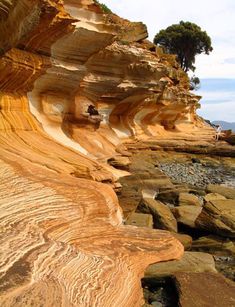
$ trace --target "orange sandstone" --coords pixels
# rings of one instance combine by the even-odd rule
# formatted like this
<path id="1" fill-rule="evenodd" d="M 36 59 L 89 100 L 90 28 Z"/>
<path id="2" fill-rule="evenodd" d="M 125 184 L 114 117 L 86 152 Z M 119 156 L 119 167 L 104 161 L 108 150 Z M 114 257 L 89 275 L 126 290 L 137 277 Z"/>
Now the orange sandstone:
<path id="1" fill-rule="evenodd" d="M 196 136 L 203 130 L 205 139 L 211 139 L 212 133 L 196 115 L 199 97 L 189 92 L 187 76 L 180 69 L 173 56 L 165 55 L 159 50 L 153 51 L 150 43 L 146 41 L 146 27 L 140 23 L 133 24 L 114 15 L 104 15 L 98 6 L 91 0 L 0 0 L 0 130 L 1 216 L 0 221 L 2 233 L 1 243 L 2 251 L 0 258 L 1 285 L 0 300 L 1 306 L 58 306 L 140 306 L 143 302 L 140 279 L 149 263 L 180 258 L 183 252 L 183 246 L 168 232 L 122 225 L 122 213 L 113 189 L 119 176 L 126 173 L 115 170 L 106 164 L 107 159 L 115 154 L 115 149 L 123 142 L 131 139 L 166 138 Z M 101 123 L 90 122 L 84 115 L 90 103 L 95 105 L 104 119 Z"/>

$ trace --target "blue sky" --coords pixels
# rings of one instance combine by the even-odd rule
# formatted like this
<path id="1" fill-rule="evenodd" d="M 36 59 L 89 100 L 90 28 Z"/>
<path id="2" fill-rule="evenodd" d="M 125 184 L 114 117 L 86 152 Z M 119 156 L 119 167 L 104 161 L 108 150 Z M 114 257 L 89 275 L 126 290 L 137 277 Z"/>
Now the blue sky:
<path id="1" fill-rule="evenodd" d="M 201 79 L 201 88 L 195 93 L 202 96 L 201 104 L 201 108 L 197 113 L 202 116 L 206 119 L 215 120 L 222 120 L 230 122 L 235 122 L 235 79 L 218 79 L 214 78 L 212 79 Z"/>
<path id="2" fill-rule="evenodd" d="M 172 24 L 177 23 L 181 20 L 193 22 L 197 24 L 208 33 L 212 40 L 213 51 L 209 56 L 205 55 L 199 55 L 196 59 L 196 69 L 195 73 L 201 80 L 202 84 L 199 94 L 204 96 L 201 102 L 202 108 L 199 114 L 211 120 L 223 120 L 235 122 L 235 25 L 235 0 L 198 0 L 194 3 L 187 0 L 117 0 L 99 0 L 111 8 L 113 12 L 123 17 L 133 21 L 142 21 L 148 26 L 149 38 L 152 41 L 156 33 Z M 208 79 L 216 79 L 214 82 Z M 228 79 L 234 79 L 231 83 Z"/>

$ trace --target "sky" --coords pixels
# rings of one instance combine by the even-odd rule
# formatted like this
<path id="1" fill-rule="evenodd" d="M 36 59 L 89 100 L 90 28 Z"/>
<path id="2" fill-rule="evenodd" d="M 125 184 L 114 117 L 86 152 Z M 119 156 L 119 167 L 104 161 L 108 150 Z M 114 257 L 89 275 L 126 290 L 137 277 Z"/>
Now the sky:
<path id="1" fill-rule="evenodd" d="M 222 120 L 235 122 L 235 0 L 198 0 L 196 1 L 182 0 L 105 0 L 99 0 L 104 3 L 115 13 L 124 18 L 134 21 L 143 21 L 147 26 L 150 40 L 152 41 L 156 33 L 172 24 L 179 23 L 180 20 L 193 22 L 200 26 L 202 30 L 207 32 L 212 41 L 212 45 L 214 49 L 210 55 L 198 55 L 196 58 L 196 68 L 195 75 L 201 79 L 201 89 L 197 94 L 203 95 L 201 102 L 202 107 L 199 113 L 204 117 L 211 120 Z M 234 79 L 232 86 L 227 79 Z M 214 91 L 211 85 L 217 86 Z M 209 79 L 217 79 L 215 83 Z M 213 104 L 211 101 L 213 95 Z M 227 113 L 230 109 L 231 112 Z"/>

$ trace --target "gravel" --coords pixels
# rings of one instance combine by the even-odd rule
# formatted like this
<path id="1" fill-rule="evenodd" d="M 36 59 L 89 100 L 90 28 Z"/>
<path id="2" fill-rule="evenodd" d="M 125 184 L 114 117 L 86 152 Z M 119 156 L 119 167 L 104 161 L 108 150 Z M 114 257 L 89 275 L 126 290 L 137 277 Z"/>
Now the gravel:
<path id="1" fill-rule="evenodd" d="M 222 166 L 216 166 L 212 167 L 210 166 L 206 166 L 200 163 L 160 163 L 158 166 L 160 170 L 170 177 L 173 182 L 180 183 L 185 183 L 194 186 L 203 188 L 210 184 L 222 184 L 226 183 L 226 184 L 231 186 L 235 186 L 235 178 L 231 172 L 231 170 L 226 169 Z"/>

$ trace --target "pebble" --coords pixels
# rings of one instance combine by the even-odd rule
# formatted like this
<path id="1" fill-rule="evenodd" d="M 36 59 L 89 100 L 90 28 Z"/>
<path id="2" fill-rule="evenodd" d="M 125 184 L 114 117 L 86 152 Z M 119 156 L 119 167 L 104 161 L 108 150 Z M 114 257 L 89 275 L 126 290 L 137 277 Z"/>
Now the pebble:
<path id="1" fill-rule="evenodd" d="M 173 182 L 184 183 L 198 187 L 202 187 L 202 188 L 206 187 L 209 183 L 214 184 L 219 184 L 227 182 L 228 183 L 234 182 L 234 178 L 232 174 L 222 166 L 216 166 L 214 167 L 206 166 L 200 163 L 160 163 L 158 166 L 160 170 L 170 177 Z"/>

